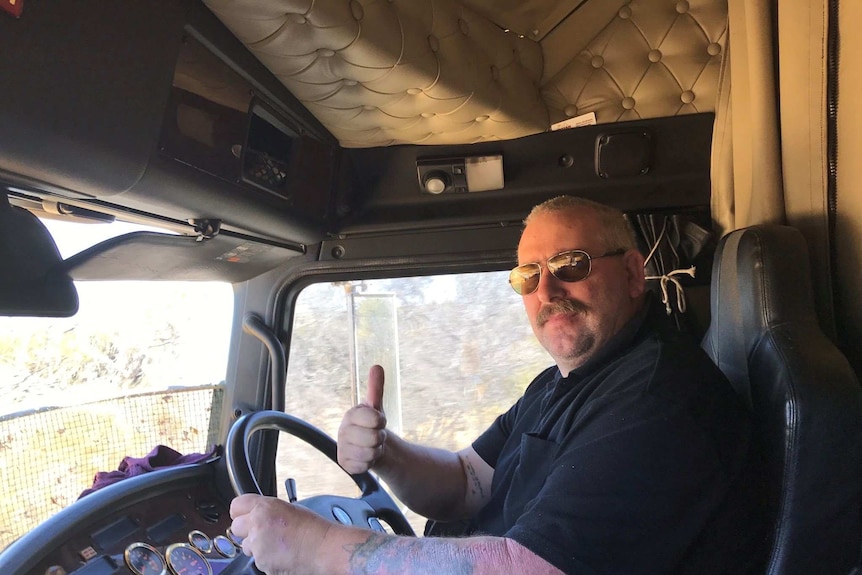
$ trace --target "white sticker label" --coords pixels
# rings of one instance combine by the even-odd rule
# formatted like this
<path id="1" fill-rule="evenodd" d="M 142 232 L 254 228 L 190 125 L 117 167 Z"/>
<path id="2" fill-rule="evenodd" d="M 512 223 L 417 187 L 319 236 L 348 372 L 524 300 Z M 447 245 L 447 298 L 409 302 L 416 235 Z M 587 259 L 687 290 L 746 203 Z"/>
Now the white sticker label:
<path id="1" fill-rule="evenodd" d="M 554 131 L 564 129 L 595 125 L 597 124 L 595 112 L 589 112 L 589 113 L 574 117 L 551 125 L 551 130 Z"/>

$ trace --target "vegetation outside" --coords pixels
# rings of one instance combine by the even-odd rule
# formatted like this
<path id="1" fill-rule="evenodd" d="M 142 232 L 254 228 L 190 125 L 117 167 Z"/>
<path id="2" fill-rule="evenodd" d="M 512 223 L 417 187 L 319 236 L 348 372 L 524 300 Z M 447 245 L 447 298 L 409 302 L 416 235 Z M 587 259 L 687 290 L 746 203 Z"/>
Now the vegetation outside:
<path id="1" fill-rule="evenodd" d="M 211 415 L 219 411 L 230 323 L 231 286 L 210 286 L 210 293 L 186 292 L 183 286 L 150 283 L 117 287 L 90 285 L 82 290 L 82 309 L 76 317 L 63 320 L 0 318 L 0 391 L 7 400 L 0 408 L 0 476 L 6 493 L 0 505 L 0 548 L 73 501 L 91 485 L 95 472 L 115 470 L 124 456 L 142 457 L 160 443 L 183 453 L 206 452 L 223 432 L 213 427 Z M 302 293 L 293 324 L 286 397 L 288 412 L 308 420 L 334 436 L 343 413 L 363 395 L 367 371 L 374 362 L 387 366 L 387 407 L 392 423 L 408 439 L 456 450 L 467 445 L 518 397 L 532 378 L 552 361 L 534 340 L 519 299 L 507 286 L 504 272 L 313 285 Z M 278 454 L 279 478 L 295 477 L 301 498 L 322 493 L 356 494 L 352 481 L 335 466 L 294 439 L 282 438 Z M 415 529 L 421 533 L 423 519 L 411 516 Z"/>
<path id="2" fill-rule="evenodd" d="M 397 419 L 402 437 L 429 445 L 456 450 L 467 446 L 501 413 L 508 409 L 539 372 L 552 364 L 552 360 L 534 338 L 520 300 L 508 286 L 505 272 L 375 280 L 354 284 L 353 323 L 344 284 L 319 284 L 308 287 L 299 298 L 293 323 L 286 398 L 288 412 L 308 420 L 334 437 L 344 412 L 364 395 L 368 368 L 374 364 L 391 365 L 393 356 L 398 358 L 397 373 L 387 370 L 385 394 L 398 396 L 399 417 L 392 418 L 390 401 L 386 398 L 387 420 Z M 280 481 L 290 476 L 296 479 L 300 498 L 327 492 L 355 496 L 356 489 L 345 474 L 309 449 L 299 448 L 299 440 L 282 438 L 279 448 Z M 392 329 L 387 300 L 374 294 L 391 294 L 397 311 L 395 339 L 389 335 Z M 421 533 L 424 519 L 408 513 L 415 530 Z"/>

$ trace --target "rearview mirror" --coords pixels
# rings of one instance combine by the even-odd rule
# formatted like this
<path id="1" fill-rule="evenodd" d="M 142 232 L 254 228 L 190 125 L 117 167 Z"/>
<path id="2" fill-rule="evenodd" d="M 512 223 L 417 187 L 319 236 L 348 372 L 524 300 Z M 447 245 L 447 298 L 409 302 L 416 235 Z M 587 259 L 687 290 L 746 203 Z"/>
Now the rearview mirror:
<path id="1" fill-rule="evenodd" d="M 74 315 L 78 309 L 78 295 L 72 279 L 63 271 L 62 265 L 63 260 L 50 233 L 38 218 L 26 210 L 10 205 L 6 196 L 0 196 L 0 315 L 12 316 L 67 317 Z"/>

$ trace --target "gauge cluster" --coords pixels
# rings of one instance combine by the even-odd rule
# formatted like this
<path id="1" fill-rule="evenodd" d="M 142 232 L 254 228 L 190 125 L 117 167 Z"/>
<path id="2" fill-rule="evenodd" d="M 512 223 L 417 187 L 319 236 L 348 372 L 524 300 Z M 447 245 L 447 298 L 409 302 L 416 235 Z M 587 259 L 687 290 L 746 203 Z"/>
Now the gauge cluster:
<path id="1" fill-rule="evenodd" d="M 26 571 L 26 575 L 218 575 L 241 555 L 241 542 L 231 534 L 228 506 L 229 497 L 220 496 L 209 469 L 180 470 L 161 474 L 164 480 L 153 476 L 151 483 L 140 490 L 133 489 L 102 498 L 97 492 L 90 501 L 91 505 L 76 518 L 77 525 L 55 543 L 47 554 Z M 85 498 L 78 502 L 77 507 L 88 502 Z M 171 473 L 180 479 L 172 481 Z M 127 480 L 131 489 L 133 480 Z"/>
<path id="2" fill-rule="evenodd" d="M 229 529 L 223 534 L 211 536 L 203 531 L 195 529 L 188 533 L 187 542 L 172 543 L 161 550 L 147 543 L 136 541 L 126 547 L 123 556 L 125 565 L 135 575 L 217 575 L 218 571 L 214 573 L 213 564 L 220 566 L 240 553 L 240 542 L 231 534 Z"/>

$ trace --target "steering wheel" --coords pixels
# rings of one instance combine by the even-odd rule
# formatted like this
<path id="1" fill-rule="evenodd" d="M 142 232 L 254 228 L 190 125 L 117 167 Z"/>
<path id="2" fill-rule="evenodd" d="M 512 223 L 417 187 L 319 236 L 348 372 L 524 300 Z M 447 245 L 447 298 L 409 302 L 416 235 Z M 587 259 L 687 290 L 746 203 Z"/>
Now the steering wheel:
<path id="1" fill-rule="evenodd" d="M 248 447 L 251 436 L 260 430 L 275 430 L 287 433 L 304 441 L 328 457 L 337 464 L 337 444 L 331 437 L 308 422 L 282 412 L 269 410 L 250 413 L 240 417 L 230 429 L 226 442 L 225 461 L 230 482 L 237 495 L 248 493 L 262 493 L 249 464 Z M 385 491 L 374 476 L 367 472 L 350 476 L 362 493 L 356 498 L 332 495 L 319 495 L 295 502 L 314 511 L 325 518 L 340 523 L 385 532 L 381 520 L 390 526 L 396 534 L 414 536 L 414 532 L 406 518 L 390 495 Z"/>

